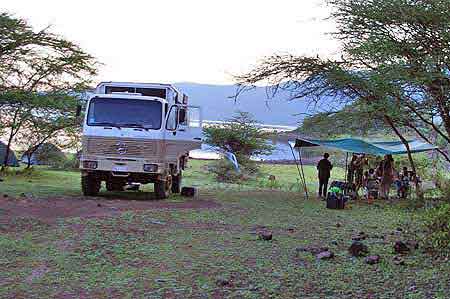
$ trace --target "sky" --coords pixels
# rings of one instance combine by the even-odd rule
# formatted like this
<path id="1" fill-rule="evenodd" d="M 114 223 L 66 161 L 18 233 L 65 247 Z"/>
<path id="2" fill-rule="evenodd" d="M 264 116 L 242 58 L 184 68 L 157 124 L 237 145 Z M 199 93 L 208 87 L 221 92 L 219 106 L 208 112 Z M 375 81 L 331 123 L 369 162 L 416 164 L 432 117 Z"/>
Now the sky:
<path id="1" fill-rule="evenodd" d="M 1 10 L 26 19 L 36 30 L 51 25 L 51 30 L 78 44 L 85 50 L 96 57 L 103 65 L 96 80 L 101 81 L 172 82 L 191 82 L 217 84 L 232 84 L 232 75 L 247 71 L 264 57 L 276 53 L 285 53 L 333 56 L 338 50 L 338 46 L 327 33 L 335 30 L 334 23 L 324 20 L 329 12 L 324 0 L 158 0 L 131 0 L 125 1 L 105 0 L 1 0 Z"/>

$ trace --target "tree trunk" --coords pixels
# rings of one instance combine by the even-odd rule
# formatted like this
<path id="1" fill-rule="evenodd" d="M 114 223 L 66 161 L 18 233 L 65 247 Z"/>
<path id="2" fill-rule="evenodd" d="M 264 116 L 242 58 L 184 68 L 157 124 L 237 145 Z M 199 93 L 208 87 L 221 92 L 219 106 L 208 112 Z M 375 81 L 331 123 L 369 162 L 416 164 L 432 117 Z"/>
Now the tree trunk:
<path id="1" fill-rule="evenodd" d="M 430 141 L 430 139 L 425 136 L 418 128 L 411 124 L 407 124 L 407 126 L 413 129 L 422 139 L 431 144 L 435 144 L 434 143 Z M 442 158 L 443 156 L 445 160 L 450 163 L 450 158 L 447 154 L 446 152 L 441 149 L 437 148 L 436 151 L 441 154 Z M 433 131 L 434 134 L 432 135 L 437 135 L 437 131 Z M 434 136 L 435 139 L 437 139 L 437 136 Z"/>
<path id="2" fill-rule="evenodd" d="M 28 153 L 26 154 L 27 156 L 27 160 L 28 158 L 27 163 L 27 167 L 26 167 L 27 169 L 31 168 L 31 161 L 32 153 Z"/>
<path id="3" fill-rule="evenodd" d="M 34 146 L 30 147 L 30 148 L 27 152 L 28 161 L 27 166 L 27 168 L 30 168 L 31 166 L 31 159 L 33 155 L 46 141 L 52 137 L 52 133 L 50 133 L 50 134 L 43 138 L 39 143 Z"/>
<path id="4" fill-rule="evenodd" d="M 450 143 L 450 112 L 448 106 L 448 98 L 444 90 L 444 86 L 449 86 L 441 79 L 437 78 L 428 86 L 428 90 L 431 96 L 437 105 L 437 108 L 444 127 L 449 138 L 445 139 Z"/>
<path id="5" fill-rule="evenodd" d="M 1 170 L 3 171 L 7 168 L 9 159 L 9 157 L 11 149 L 10 150 L 11 146 L 12 140 L 14 136 L 14 129 L 12 126 L 11 129 L 6 147 L 5 154 L 2 167 Z"/>
<path id="6" fill-rule="evenodd" d="M 389 126 L 392 128 L 395 133 L 399 138 L 403 144 L 404 144 L 407 151 L 408 159 L 409 161 L 413 172 L 416 172 L 415 163 L 414 163 L 408 142 L 400 132 L 395 125 L 393 121 L 388 115 L 384 115 L 384 117 Z"/>
<path id="7" fill-rule="evenodd" d="M 420 120 L 424 123 L 428 125 L 435 131 L 443 138 L 448 142 L 450 143 L 450 135 L 447 131 L 448 135 L 446 135 L 443 131 L 438 128 L 438 126 L 431 121 L 427 120 L 415 107 L 406 100 L 407 101 L 402 101 L 402 99 L 398 97 L 397 96 L 397 100 L 399 104 L 403 104 L 410 109 L 410 111 L 417 115 Z"/>
<path id="8" fill-rule="evenodd" d="M 11 147 L 12 141 L 14 137 L 18 130 L 18 128 L 15 128 L 16 120 L 17 122 L 17 117 L 19 113 L 20 107 L 18 107 L 14 114 L 13 120 L 11 124 L 10 132 L 7 144 L 6 145 L 5 155 L 1 169 L 1 171 L 3 171 L 7 168 L 8 164 L 9 156 L 11 151 Z M 19 128 L 21 124 L 18 124 L 18 126 Z"/>
<path id="9" fill-rule="evenodd" d="M 395 125 L 393 121 L 389 116 L 385 114 L 384 117 L 385 120 L 399 138 L 404 145 L 407 151 L 408 159 L 410 163 L 411 168 L 416 177 L 416 179 L 414 180 L 416 195 L 419 199 L 423 199 L 423 192 L 421 192 L 419 184 L 417 177 L 417 174 L 415 165 L 410 148 L 408 142 L 400 132 Z"/>

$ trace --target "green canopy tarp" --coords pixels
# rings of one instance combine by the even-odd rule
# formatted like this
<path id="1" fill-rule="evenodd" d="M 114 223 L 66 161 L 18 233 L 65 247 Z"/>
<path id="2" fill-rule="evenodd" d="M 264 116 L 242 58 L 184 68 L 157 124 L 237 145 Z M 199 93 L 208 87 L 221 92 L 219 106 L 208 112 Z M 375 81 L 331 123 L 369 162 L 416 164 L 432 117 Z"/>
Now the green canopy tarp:
<path id="1" fill-rule="evenodd" d="M 371 142 L 358 139 L 350 138 L 330 140 L 324 140 L 312 139 L 298 138 L 294 141 L 289 141 L 290 145 L 295 148 L 311 147 L 320 146 L 338 149 L 346 152 L 357 153 L 361 153 L 373 155 L 385 155 L 389 154 L 393 155 L 406 154 L 407 150 L 404 144 L 400 141 L 388 141 L 381 142 L 377 141 Z M 437 147 L 431 144 L 417 140 L 408 141 L 411 153 L 415 153 L 429 151 L 437 149 Z"/>

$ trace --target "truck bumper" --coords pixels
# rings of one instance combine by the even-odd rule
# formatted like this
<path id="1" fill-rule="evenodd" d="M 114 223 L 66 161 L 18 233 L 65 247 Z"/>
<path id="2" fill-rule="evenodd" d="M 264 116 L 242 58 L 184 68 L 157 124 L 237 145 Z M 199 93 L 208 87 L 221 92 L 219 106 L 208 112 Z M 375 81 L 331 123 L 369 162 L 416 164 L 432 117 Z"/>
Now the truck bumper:
<path id="1" fill-rule="evenodd" d="M 134 173 L 139 174 L 163 174 L 166 168 L 164 163 L 156 163 L 151 161 L 145 160 L 140 160 L 122 159 L 122 160 L 111 158 L 87 157 L 82 157 L 80 160 L 80 169 L 85 172 L 109 172 L 114 175 L 116 174 L 117 176 Z M 148 164 L 154 165 L 157 167 L 156 171 L 144 171 L 144 165 L 150 165 Z M 95 162 L 95 168 L 92 167 L 88 168 L 84 167 L 85 162 Z"/>

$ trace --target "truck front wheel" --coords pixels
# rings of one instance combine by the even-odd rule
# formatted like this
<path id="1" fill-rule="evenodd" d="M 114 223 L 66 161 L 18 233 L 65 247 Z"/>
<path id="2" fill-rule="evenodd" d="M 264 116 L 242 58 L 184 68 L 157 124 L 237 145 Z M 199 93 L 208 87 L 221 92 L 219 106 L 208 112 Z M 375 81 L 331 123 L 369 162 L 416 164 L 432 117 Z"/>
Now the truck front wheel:
<path id="1" fill-rule="evenodd" d="M 82 176 L 81 180 L 82 190 L 84 196 L 95 196 L 99 193 L 101 185 L 101 181 L 93 175 L 89 174 L 85 176 Z"/>
<path id="2" fill-rule="evenodd" d="M 165 199 L 169 197 L 172 185 L 172 180 L 170 175 L 166 180 L 159 180 L 154 183 L 154 189 L 155 195 L 157 199 Z"/>

